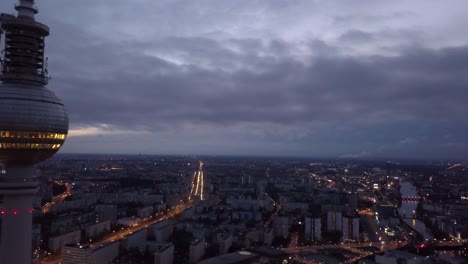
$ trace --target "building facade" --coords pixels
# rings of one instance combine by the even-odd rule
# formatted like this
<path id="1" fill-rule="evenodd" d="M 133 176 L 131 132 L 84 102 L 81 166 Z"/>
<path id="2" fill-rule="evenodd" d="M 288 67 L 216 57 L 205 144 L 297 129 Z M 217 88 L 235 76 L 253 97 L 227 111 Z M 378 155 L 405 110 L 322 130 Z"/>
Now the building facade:
<path id="1" fill-rule="evenodd" d="M 92 264 L 91 257 L 92 252 L 90 247 L 88 245 L 84 246 L 71 245 L 67 245 L 63 247 L 62 252 L 62 264 Z"/>
<path id="2" fill-rule="evenodd" d="M 205 240 L 200 240 L 198 239 L 196 240 L 190 244 L 189 251 L 189 259 L 190 263 L 196 263 L 205 256 Z"/>
<path id="3" fill-rule="evenodd" d="M 321 241 L 322 237 L 321 230 L 322 226 L 320 217 L 306 217 L 305 220 L 305 238 L 306 240 L 315 241 Z"/>
<path id="4" fill-rule="evenodd" d="M 174 245 L 171 243 L 169 243 L 159 248 L 154 254 L 154 264 L 172 264 L 174 261 Z"/>

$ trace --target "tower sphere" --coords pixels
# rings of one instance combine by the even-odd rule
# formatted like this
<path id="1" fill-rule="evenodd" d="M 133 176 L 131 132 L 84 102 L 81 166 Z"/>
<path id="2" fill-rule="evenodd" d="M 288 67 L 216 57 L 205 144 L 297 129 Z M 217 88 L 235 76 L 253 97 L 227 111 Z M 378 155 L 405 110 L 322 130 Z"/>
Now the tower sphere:
<path id="1" fill-rule="evenodd" d="M 48 82 L 47 59 L 44 54 L 45 46 L 45 39 L 49 34 L 49 27 L 34 20 L 37 10 L 34 5 L 34 0 L 20 0 L 15 8 L 18 12 L 17 16 L 6 14 L 0 14 L 0 38 L 4 36 L 4 47 L 0 61 L 0 162 L 8 166 L 13 165 L 31 165 L 49 158 L 58 151 L 65 141 L 68 131 L 68 117 L 63 104 L 53 92 L 45 87 Z"/>
<path id="2" fill-rule="evenodd" d="M 63 104 L 53 92 L 45 87 L 26 85 L 15 83 L 4 83 L 0 85 L 0 163 L 11 165 L 33 164 L 48 159 L 58 151 L 65 141 L 68 130 L 68 117 Z"/>

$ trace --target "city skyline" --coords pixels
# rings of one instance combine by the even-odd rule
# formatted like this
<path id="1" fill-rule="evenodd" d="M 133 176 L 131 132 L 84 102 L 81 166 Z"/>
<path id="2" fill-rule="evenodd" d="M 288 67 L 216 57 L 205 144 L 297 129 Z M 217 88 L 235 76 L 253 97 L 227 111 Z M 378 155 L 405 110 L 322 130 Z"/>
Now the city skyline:
<path id="1" fill-rule="evenodd" d="M 63 2 L 40 1 L 41 21 L 51 26 L 52 35 L 47 41 L 47 51 L 52 79 L 49 86 L 67 105 L 71 126 L 70 136 L 61 153 L 209 154 L 299 156 L 362 158 L 386 157 L 462 159 L 468 157 L 467 125 L 465 121 L 468 77 L 465 72 L 468 67 L 468 37 L 459 34 L 466 19 L 463 13 L 465 2 L 451 3 L 427 3 L 423 1 L 398 1 L 386 2 L 360 1 L 351 6 L 335 1 L 299 1 L 294 3 L 259 1 L 255 2 L 237 1 L 231 3 L 208 1 L 190 3 L 174 1 L 102 2 L 91 1 Z M 1 12 L 11 13 L 12 0 L 0 3 Z"/>

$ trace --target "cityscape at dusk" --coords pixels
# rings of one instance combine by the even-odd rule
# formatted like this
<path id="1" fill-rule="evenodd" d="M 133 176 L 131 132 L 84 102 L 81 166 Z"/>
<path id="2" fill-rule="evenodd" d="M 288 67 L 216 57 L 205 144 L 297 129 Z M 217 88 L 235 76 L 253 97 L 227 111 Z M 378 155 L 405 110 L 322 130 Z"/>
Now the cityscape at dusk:
<path id="1" fill-rule="evenodd" d="M 0 4 L 0 264 L 277 264 L 308 263 L 398 264 L 468 264 L 468 106 L 468 36 L 464 32 L 468 2 L 456 0 L 450 2 L 414 0 L 378 1 L 369 0 L 227 1 L 211 0 L 61 1 L 4 0 Z"/>

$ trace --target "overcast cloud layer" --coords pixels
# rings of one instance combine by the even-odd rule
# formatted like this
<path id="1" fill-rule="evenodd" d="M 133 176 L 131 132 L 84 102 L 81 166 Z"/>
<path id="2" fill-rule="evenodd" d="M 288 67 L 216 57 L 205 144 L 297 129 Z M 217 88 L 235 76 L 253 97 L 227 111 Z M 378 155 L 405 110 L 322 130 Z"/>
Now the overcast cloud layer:
<path id="1" fill-rule="evenodd" d="M 62 152 L 110 153 L 207 154 L 292 155 L 298 156 L 337 157 L 468 158 L 468 37 L 466 33 L 468 1 L 441 1 L 376 1 L 372 0 L 350 1 L 196 0 L 100 0 L 61 1 L 37 0 L 40 12 L 36 19 L 51 26 L 51 35 L 47 40 L 47 52 L 52 79 L 49 86 L 66 104 L 70 116 L 71 132 Z M 13 0 L 0 2 L 0 12 L 13 13 Z"/>

